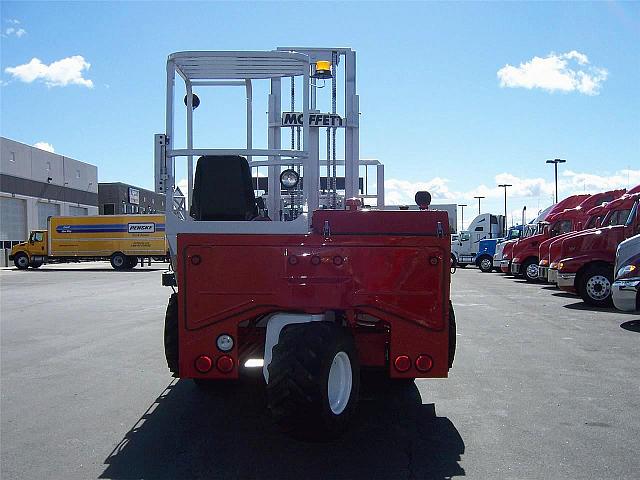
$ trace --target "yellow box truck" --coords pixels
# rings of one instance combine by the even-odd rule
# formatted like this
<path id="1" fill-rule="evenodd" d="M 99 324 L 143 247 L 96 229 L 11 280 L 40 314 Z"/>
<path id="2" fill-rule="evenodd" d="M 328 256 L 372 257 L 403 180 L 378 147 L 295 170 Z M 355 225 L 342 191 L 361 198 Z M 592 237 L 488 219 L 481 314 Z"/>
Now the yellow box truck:
<path id="1" fill-rule="evenodd" d="M 71 216 L 49 217 L 47 230 L 35 230 L 31 232 L 28 241 L 13 246 L 10 257 L 18 269 L 37 268 L 45 263 L 78 260 L 110 260 L 112 267 L 117 270 L 133 269 L 138 263 L 139 258 L 153 258 L 157 260 L 166 260 L 168 248 L 165 235 L 165 215 L 103 215 L 101 216 Z"/>

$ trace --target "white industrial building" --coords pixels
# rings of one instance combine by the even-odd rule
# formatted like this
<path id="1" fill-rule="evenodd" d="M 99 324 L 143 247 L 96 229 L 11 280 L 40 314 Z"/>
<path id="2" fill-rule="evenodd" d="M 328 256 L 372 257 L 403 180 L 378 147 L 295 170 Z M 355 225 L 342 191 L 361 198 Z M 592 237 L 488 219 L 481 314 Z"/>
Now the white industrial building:
<path id="1" fill-rule="evenodd" d="M 49 152 L 12 140 L 0 137 L 1 152 L 0 173 L 0 248 L 10 248 L 12 244 L 26 240 L 30 230 L 46 228 L 48 216 L 65 215 L 98 215 L 98 194 L 97 167 L 59 154 Z"/>

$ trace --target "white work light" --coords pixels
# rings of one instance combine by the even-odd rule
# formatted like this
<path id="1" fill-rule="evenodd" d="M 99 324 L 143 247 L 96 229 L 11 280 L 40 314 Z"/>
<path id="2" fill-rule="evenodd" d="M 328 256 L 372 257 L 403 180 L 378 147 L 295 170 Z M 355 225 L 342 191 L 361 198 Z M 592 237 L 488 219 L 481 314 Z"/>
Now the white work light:
<path id="1" fill-rule="evenodd" d="M 233 349 L 234 343 L 233 339 L 230 335 L 226 334 L 221 334 L 217 339 L 216 344 L 218 349 L 224 352 L 228 352 Z"/>
<path id="2" fill-rule="evenodd" d="M 299 181 L 299 175 L 295 170 L 291 169 L 287 169 L 282 172 L 280 176 L 280 182 L 283 188 L 288 190 L 296 187 Z"/>

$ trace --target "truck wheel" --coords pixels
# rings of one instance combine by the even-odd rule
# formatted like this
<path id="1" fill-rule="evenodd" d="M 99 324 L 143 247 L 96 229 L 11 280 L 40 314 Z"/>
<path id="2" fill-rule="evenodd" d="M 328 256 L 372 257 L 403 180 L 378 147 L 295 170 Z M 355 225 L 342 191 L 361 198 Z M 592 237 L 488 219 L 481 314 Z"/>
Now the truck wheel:
<path id="1" fill-rule="evenodd" d="M 17 253 L 14 257 L 14 264 L 18 269 L 23 270 L 27 269 L 29 266 L 29 259 L 27 255 L 23 253 Z"/>
<path id="2" fill-rule="evenodd" d="M 455 355 L 456 347 L 456 326 L 455 315 L 453 307 L 451 301 L 449 301 L 449 341 L 448 364 L 449 368 L 452 367 Z"/>
<path id="3" fill-rule="evenodd" d="M 40 268 L 38 267 L 42 266 L 43 262 L 39 261 L 35 261 L 37 262 L 32 262 L 30 266 L 35 269 Z"/>
<path id="4" fill-rule="evenodd" d="M 482 256 L 478 263 L 479 268 L 482 272 L 487 273 L 491 272 L 493 269 L 493 260 L 491 257 L 487 256 Z"/>
<path id="5" fill-rule="evenodd" d="M 117 252 L 112 255 L 110 259 L 110 262 L 112 266 L 115 270 L 121 270 L 127 268 L 127 257 L 123 254 L 119 252 Z"/>
<path id="6" fill-rule="evenodd" d="M 527 282 L 534 283 L 538 283 L 538 263 L 536 259 L 528 259 L 525 263 L 521 265 L 520 270 L 523 276 Z"/>
<path id="7" fill-rule="evenodd" d="M 456 255 L 451 254 L 451 266 L 455 268 L 456 266 L 457 268 L 457 260 L 455 256 Z"/>
<path id="8" fill-rule="evenodd" d="M 309 323 L 289 325 L 282 330 L 278 343 L 273 349 L 273 359 L 268 367 L 269 379 L 267 386 L 268 405 L 276 422 L 295 435 L 313 435 L 313 438 L 329 439 L 337 436 L 344 430 L 354 413 L 359 394 L 360 374 L 357 354 L 353 338 L 347 330 L 331 322 L 313 322 Z"/>
<path id="9" fill-rule="evenodd" d="M 132 269 L 136 267 L 138 263 L 138 258 L 134 256 L 127 256 L 126 259 L 127 263 L 126 268 L 128 269 Z"/>
<path id="10" fill-rule="evenodd" d="M 165 317 L 164 334 L 164 338 L 165 356 L 169 370 L 177 377 L 178 371 L 179 345 L 178 342 L 178 312 L 177 293 L 172 293 L 169 299 Z"/>
<path id="11" fill-rule="evenodd" d="M 580 281 L 579 290 L 580 295 L 585 303 L 598 307 L 607 307 L 612 305 L 612 289 L 613 277 L 611 269 L 603 265 L 596 265 L 588 269 L 582 276 Z"/>

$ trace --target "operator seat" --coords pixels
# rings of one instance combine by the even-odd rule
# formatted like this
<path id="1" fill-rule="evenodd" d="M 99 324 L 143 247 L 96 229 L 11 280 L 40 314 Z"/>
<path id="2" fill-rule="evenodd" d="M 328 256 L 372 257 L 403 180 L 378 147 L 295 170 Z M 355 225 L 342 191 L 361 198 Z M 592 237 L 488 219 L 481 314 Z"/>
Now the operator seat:
<path id="1" fill-rule="evenodd" d="M 201 156 L 197 162 L 190 214 L 196 221 L 244 221 L 251 220 L 258 215 L 250 168 L 246 158 L 239 156 Z"/>

